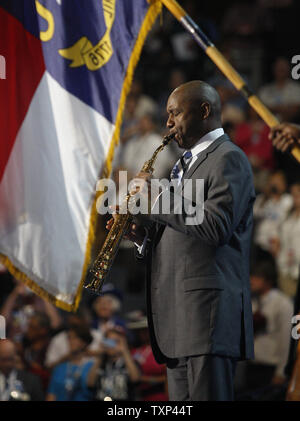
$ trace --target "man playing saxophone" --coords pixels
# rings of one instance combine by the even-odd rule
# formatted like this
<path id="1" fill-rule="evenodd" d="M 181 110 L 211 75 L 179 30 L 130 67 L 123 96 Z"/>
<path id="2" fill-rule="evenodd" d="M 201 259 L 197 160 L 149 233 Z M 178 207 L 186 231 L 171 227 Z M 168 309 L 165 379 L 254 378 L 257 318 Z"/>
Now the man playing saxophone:
<path id="1" fill-rule="evenodd" d="M 253 335 L 249 275 L 249 254 L 252 225 L 252 207 L 255 196 L 250 165 L 245 155 L 229 138 L 223 131 L 221 123 L 221 104 L 219 96 L 213 87 L 201 81 L 192 81 L 180 86 L 171 93 L 167 103 L 168 120 L 167 126 L 183 153 L 181 159 L 176 162 L 170 176 L 177 188 L 163 190 L 151 201 L 151 209 L 147 215 L 136 215 L 127 237 L 136 243 L 138 257 L 147 259 L 147 301 L 148 321 L 152 347 L 157 362 L 167 364 L 168 386 L 170 400 L 223 401 L 234 399 L 233 386 L 235 367 L 238 360 L 253 358 Z M 193 187 L 187 200 L 194 204 L 200 194 L 203 198 L 203 217 L 191 224 L 184 205 L 178 213 L 178 203 L 175 199 L 183 190 L 186 183 L 203 180 L 201 192 Z M 140 196 L 152 197 L 152 176 L 141 171 L 134 181 L 139 187 Z M 161 210 L 166 197 L 170 199 L 169 212 Z M 111 228 L 113 219 L 107 223 L 107 229 Z"/>

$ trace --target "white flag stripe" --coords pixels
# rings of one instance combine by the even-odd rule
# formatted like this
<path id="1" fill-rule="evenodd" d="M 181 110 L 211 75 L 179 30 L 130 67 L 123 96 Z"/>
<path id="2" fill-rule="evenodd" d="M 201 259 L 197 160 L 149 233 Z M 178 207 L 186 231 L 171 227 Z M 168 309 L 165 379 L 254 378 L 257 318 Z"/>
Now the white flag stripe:
<path id="1" fill-rule="evenodd" d="M 107 140 L 112 138 L 114 126 L 93 109 L 66 91 L 46 71 L 32 101 L 25 119 L 19 132 L 0 187 L 0 195 L 9 207 L 9 221 L 0 226 L 0 235 L 1 239 L 0 252 L 6 255 L 16 267 L 24 272 L 41 287 L 60 300 L 72 304 L 81 278 L 86 249 L 91 205 L 100 171 L 99 163 L 104 163 L 109 147 Z"/>

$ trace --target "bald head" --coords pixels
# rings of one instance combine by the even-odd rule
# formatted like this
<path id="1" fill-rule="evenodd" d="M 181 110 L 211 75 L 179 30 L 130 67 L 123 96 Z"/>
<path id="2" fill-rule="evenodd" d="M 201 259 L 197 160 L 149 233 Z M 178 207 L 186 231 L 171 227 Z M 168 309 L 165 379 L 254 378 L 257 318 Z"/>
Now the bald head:
<path id="1" fill-rule="evenodd" d="M 210 107 L 210 111 L 208 117 L 210 119 L 214 118 L 218 119 L 218 123 L 222 122 L 221 121 L 221 101 L 218 92 L 210 85 L 205 82 L 198 80 L 194 80 L 181 85 L 172 92 L 180 93 L 182 97 L 182 100 L 190 103 L 200 110 L 203 103 L 208 103 Z"/>
<path id="2" fill-rule="evenodd" d="M 216 90 L 211 86 L 203 81 L 195 80 L 181 85 L 172 92 L 168 100 L 167 109 L 169 116 L 167 123 L 168 128 L 176 134 L 175 138 L 179 146 L 188 149 L 192 147 L 203 135 L 217 128 L 221 127 L 221 103 L 220 98 Z"/>

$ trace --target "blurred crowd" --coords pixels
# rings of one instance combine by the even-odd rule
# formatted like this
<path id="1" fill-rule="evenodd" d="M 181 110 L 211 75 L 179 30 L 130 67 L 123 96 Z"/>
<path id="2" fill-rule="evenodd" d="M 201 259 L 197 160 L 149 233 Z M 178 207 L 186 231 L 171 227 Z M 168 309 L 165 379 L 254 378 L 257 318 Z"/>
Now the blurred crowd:
<path id="1" fill-rule="evenodd" d="M 239 363 L 236 378 L 236 397 L 241 400 L 283 399 L 288 380 L 285 371 L 289 350 L 293 303 L 299 280 L 300 254 L 300 168 L 290 157 L 274 150 L 268 136 L 270 130 L 169 13 L 163 13 L 163 26 L 158 19 L 146 42 L 126 104 L 119 146 L 115 154 L 113 176 L 119 187 L 124 181 L 118 174 L 126 170 L 129 181 L 150 157 L 166 132 L 166 101 L 171 91 L 184 82 L 193 79 L 205 80 L 217 89 L 222 101 L 224 131 L 246 154 L 252 166 L 257 197 L 254 206 L 254 226 L 251 257 L 251 288 L 253 296 L 253 309 L 255 344 L 255 361 Z M 102 295 L 94 296 L 85 290 L 77 313 L 67 313 L 57 309 L 34 294 L 26 287 L 12 278 L 3 267 L 0 277 L 0 314 L 6 318 L 8 340 L 0 340 L 0 400 L 69 400 L 73 401 L 104 400 L 107 396 L 115 400 L 168 400 L 165 366 L 156 364 L 152 353 L 147 326 L 144 277 L 145 264 L 134 261 L 132 244 L 124 240 Z M 232 2 L 216 6 L 216 2 L 201 6 L 195 1 L 180 2 L 277 117 L 282 120 L 300 123 L 300 82 L 291 79 L 291 57 L 297 53 L 297 41 L 290 31 L 299 7 L 294 0 L 259 0 Z M 168 177 L 176 159 L 182 153 L 172 144 L 159 155 L 154 175 L 159 178 Z"/>
<path id="2" fill-rule="evenodd" d="M 0 400 L 16 400 L 79 401 L 104 400 L 106 396 L 114 400 L 153 400 L 162 401 L 167 400 L 166 371 L 165 367 L 156 363 L 152 353 L 147 326 L 147 319 L 142 311 L 138 310 L 122 315 L 123 294 L 111 284 L 106 284 L 100 296 L 91 296 L 89 301 L 80 307 L 76 313 L 68 313 L 60 311 L 34 294 L 25 286 L 17 282 L 15 286 L 1 307 L 1 314 L 5 317 L 7 339 L 0 340 Z"/>

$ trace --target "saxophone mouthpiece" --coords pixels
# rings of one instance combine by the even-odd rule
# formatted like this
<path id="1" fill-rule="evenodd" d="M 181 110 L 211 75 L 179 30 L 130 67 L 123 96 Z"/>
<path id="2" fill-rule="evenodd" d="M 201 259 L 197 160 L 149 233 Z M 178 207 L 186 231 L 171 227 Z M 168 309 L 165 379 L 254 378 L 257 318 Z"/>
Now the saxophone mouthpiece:
<path id="1" fill-rule="evenodd" d="M 174 133 L 170 133 L 164 136 L 163 140 L 163 144 L 166 145 L 172 140 L 175 138 L 176 133 L 172 132 Z"/>

